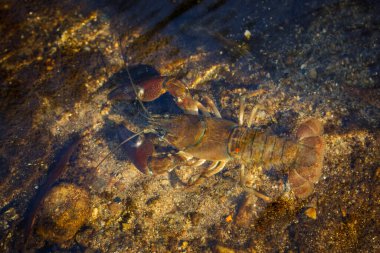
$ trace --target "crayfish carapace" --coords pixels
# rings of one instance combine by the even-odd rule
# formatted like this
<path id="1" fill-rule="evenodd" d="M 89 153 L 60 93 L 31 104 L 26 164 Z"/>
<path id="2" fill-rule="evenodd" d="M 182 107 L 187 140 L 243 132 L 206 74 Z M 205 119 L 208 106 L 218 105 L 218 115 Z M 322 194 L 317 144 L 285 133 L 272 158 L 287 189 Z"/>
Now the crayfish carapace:
<path id="1" fill-rule="evenodd" d="M 185 85 L 180 81 L 174 78 L 157 76 L 136 84 L 129 78 L 134 88 L 129 90 L 121 89 L 122 97 L 131 99 L 135 94 L 140 101 L 145 102 L 154 100 L 166 92 L 170 92 L 178 106 L 186 113 L 181 115 L 152 116 L 148 115 L 149 126 L 142 132 L 147 133 L 159 133 L 160 137 L 177 150 L 178 152 L 169 154 L 156 153 L 153 144 L 149 139 L 145 138 L 139 144 L 129 148 L 128 154 L 133 164 L 144 174 L 160 174 L 183 164 L 190 164 L 198 167 L 206 161 L 211 162 L 199 176 L 190 178 L 188 186 L 195 186 L 200 184 L 207 178 L 221 171 L 230 160 L 238 159 L 241 163 L 242 172 L 246 166 L 262 166 L 281 165 L 287 167 L 289 184 L 295 195 L 300 198 L 305 198 L 313 192 L 314 186 L 321 176 L 324 152 L 323 129 L 322 124 L 317 119 L 310 119 L 301 124 L 296 131 L 295 138 L 282 138 L 251 127 L 256 109 L 253 110 L 249 118 L 247 125 L 243 126 L 245 99 L 243 95 L 240 104 L 239 123 L 223 119 L 214 102 L 207 96 L 203 97 L 202 103 L 194 99 Z M 191 164 L 193 158 L 199 159 Z"/>

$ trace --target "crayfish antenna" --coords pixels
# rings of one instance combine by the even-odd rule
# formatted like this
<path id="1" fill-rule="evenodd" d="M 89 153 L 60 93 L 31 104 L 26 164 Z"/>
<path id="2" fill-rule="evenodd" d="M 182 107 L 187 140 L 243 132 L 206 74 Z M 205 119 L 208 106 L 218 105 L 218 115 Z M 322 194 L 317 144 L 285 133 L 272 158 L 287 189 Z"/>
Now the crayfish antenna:
<path id="1" fill-rule="evenodd" d="M 120 35 L 119 38 L 119 45 L 121 53 L 122 58 L 124 62 L 128 76 L 128 77 L 130 81 L 137 99 L 141 107 L 146 114 L 150 117 L 150 114 L 146 108 L 143 104 L 139 96 L 137 87 L 134 82 L 132 78 L 131 74 L 128 68 L 128 63 L 126 58 L 123 52 L 122 47 L 122 43 Z"/>

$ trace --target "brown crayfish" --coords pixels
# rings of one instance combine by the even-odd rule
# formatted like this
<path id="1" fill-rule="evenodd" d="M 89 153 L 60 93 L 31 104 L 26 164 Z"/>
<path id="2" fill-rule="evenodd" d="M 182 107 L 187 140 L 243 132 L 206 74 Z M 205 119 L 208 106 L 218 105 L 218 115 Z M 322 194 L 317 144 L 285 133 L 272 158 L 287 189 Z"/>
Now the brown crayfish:
<path id="1" fill-rule="evenodd" d="M 317 119 L 310 119 L 302 123 L 296 131 L 295 137 L 291 139 L 268 134 L 263 131 L 251 127 L 256 109 L 253 110 L 246 126 L 243 125 L 245 101 L 243 96 L 240 102 L 239 123 L 223 119 L 213 100 L 207 96 L 203 96 L 203 103 L 193 99 L 185 84 L 174 78 L 159 76 L 152 77 L 144 81 L 134 84 L 129 72 L 128 73 L 133 89 L 117 89 L 112 93 L 127 99 L 136 98 L 143 102 L 153 101 L 167 91 L 174 97 L 176 104 L 186 113 L 181 115 L 171 115 L 166 117 L 156 116 L 149 116 L 149 127 L 142 132 L 161 133 L 163 139 L 178 151 L 174 154 L 164 154 L 156 153 L 153 144 L 149 139 L 145 139 L 129 150 L 129 156 L 133 164 L 144 174 L 160 174 L 176 167 L 179 163 L 189 161 L 193 158 L 199 159 L 192 166 L 198 166 L 207 161 L 211 162 L 196 179 L 189 181 L 188 186 L 200 185 L 203 180 L 221 171 L 230 160 L 237 159 L 242 163 L 241 167 L 243 172 L 245 166 L 255 166 L 284 165 L 288 170 L 288 179 L 290 187 L 298 198 L 307 198 L 313 191 L 314 185 L 320 178 L 322 171 L 324 151 L 323 126 Z"/>

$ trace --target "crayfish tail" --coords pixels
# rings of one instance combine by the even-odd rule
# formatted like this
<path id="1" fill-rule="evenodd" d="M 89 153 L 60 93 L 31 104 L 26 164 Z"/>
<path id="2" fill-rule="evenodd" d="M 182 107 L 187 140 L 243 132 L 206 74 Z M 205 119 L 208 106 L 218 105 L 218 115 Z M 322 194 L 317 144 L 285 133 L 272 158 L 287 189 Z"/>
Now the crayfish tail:
<path id="1" fill-rule="evenodd" d="M 298 148 L 297 157 L 295 158 L 294 165 L 289 172 L 289 183 L 296 196 L 300 198 L 307 198 L 313 191 L 314 185 L 319 179 L 321 177 L 323 164 L 324 152 L 323 126 L 321 122 L 315 119 L 310 119 L 300 125 L 296 132 L 296 136 L 298 140 Z"/>
<path id="2" fill-rule="evenodd" d="M 309 137 L 313 137 L 320 136 L 323 134 L 323 126 L 321 122 L 318 120 L 313 118 L 308 120 L 307 121 L 302 123 L 298 128 L 296 134 L 297 139 L 301 141 Z"/>

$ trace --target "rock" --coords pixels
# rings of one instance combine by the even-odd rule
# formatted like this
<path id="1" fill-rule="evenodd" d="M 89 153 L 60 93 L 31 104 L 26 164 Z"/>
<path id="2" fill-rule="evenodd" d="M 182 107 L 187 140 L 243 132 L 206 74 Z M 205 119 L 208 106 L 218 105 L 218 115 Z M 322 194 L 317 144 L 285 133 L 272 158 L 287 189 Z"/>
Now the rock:
<path id="1" fill-rule="evenodd" d="M 225 219 L 226 222 L 229 223 L 233 221 L 232 215 L 228 215 Z"/>
<path id="2" fill-rule="evenodd" d="M 250 39 L 252 35 L 250 31 L 249 30 L 245 30 L 244 35 L 247 40 L 249 40 Z"/>
<path id="3" fill-rule="evenodd" d="M 216 249 L 216 252 L 221 253 L 234 253 L 235 251 L 234 249 L 228 248 L 224 246 L 218 245 L 217 245 L 215 249 Z"/>
<path id="4" fill-rule="evenodd" d="M 317 216 L 317 213 L 316 208 L 312 207 L 309 208 L 305 210 L 305 215 L 310 218 L 314 220 L 316 220 Z"/>
<path id="5" fill-rule="evenodd" d="M 91 213 L 89 195 L 87 191 L 73 184 L 61 184 L 51 189 L 42 204 L 37 222 L 36 229 L 37 234 L 43 238 L 43 239 L 57 243 L 62 243 L 72 238 L 83 225 L 84 225 Z"/>
<path id="6" fill-rule="evenodd" d="M 313 68 L 309 70 L 309 77 L 314 80 L 317 79 L 317 72 L 315 68 Z"/>

